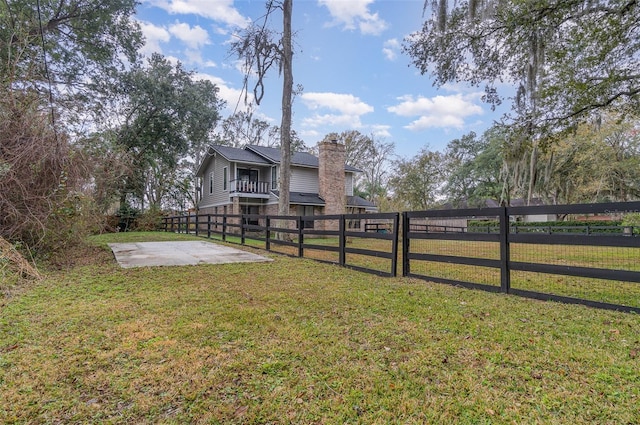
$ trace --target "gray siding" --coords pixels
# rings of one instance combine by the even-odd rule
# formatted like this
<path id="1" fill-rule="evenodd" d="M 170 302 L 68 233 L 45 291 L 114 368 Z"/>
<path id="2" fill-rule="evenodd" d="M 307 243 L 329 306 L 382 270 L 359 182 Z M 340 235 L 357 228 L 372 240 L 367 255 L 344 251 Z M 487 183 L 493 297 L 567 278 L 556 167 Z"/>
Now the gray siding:
<path id="1" fill-rule="evenodd" d="M 231 164 L 225 159 L 218 155 L 211 161 L 203 176 L 202 189 L 202 198 L 200 202 L 201 207 L 213 206 L 226 204 L 230 202 L 228 190 L 224 191 L 223 187 L 224 167 L 228 167 L 228 180 L 231 181 L 232 169 Z M 210 183 L 209 181 L 211 173 L 213 173 L 213 194 L 210 193 Z"/>
<path id="2" fill-rule="evenodd" d="M 291 176 L 290 191 L 294 192 L 317 193 L 319 192 L 318 174 L 318 169 L 298 167 L 293 166 L 291 172 Z"/>
<path id="3" fill-rule="evenodd" d="M 354 177 L 353 173 L 349 172 L 345 173 L 345 190 L 346 196 L 353 196 L 354 187 L 353 183 L 354 179 Z"/>

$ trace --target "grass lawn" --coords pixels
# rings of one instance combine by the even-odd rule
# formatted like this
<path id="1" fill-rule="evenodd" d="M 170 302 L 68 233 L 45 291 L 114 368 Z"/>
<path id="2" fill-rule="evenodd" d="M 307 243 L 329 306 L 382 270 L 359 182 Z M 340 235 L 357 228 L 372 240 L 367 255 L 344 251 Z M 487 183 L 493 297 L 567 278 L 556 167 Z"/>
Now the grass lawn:
<path id="1" fill-rule="evenodd" d="M 0 298 L 0 423 L 87 423 L 338 424 L 509 423 L 640 424 L 640 316 L 537 301 L 402 278 L 388 279 L 309 260 L 269 254 L 276 261 L 263 263 L 129 269 L 119 269 L 105 243 L 190 238 L 166 233 L 128 233 L 98 236 L 91 241 L 102 248 L 71 269 L 48 272 L 46 278 Z"/>

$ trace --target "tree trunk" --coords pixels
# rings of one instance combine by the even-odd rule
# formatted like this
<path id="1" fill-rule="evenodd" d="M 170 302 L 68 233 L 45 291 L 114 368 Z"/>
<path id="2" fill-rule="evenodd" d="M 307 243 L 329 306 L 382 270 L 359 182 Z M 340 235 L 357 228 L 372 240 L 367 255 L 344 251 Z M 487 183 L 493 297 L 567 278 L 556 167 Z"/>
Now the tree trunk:
<path id="1" fill-rule="evenodd" d="M 282 59 L 283 67 L 283 75 L 284 79 L 283 83 L 282 106 L 281 133 L 281 166 L 279 182 L 279 196 L 278 211 L 279 215 L 289 215 L 290 193 L 291 153 L 292 90 L 293 86 L 292 59 L 291 24 L 292 8 L 292 0 L 284 0 L 283 5 L 283 36 L 282 40 L 283 50 L 283 55 Z"/>

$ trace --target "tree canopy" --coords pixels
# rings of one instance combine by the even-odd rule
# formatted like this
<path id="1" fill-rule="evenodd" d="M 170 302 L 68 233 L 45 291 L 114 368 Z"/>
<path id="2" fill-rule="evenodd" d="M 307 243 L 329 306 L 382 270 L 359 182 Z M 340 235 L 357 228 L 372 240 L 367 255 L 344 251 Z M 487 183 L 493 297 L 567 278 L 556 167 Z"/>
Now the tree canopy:
<path id="1" fill-rule="evenodd" d="M 210 135 L 218 121 L 221 102 L 218 98 L 218 89 L 209 80 L 193 80 L 193 73 L 183 69 L 180 63 L 174 65 L 161 55 L 153 54 L 146 66 L 137 65 L 121 77 L 118 89 L 120 98 L 118 115 L 121 121 L 116 129 L 115 144 L 124 150 L 130 156 L 133 172 L 126 180 L 126 185 L 120 188 L 121 202 L 128 193 L 133 193 L 143 204 L 145 199 L 151 204 L 160 206 L 166 194 L 172 192 L 174 180 L 172 177 L 178 170 L 181 160 L 189 154 L 195 156 L 204 150 L 210 139 Z"/>
<path id="2" fill-rule="evenodd" d="M 131 18 L 135 13 L 136 0 L 114 0 L 106 2 L 98 0 L 43 0 L 36 2 L 25 0 L 14 0 L 0 3 L 0 70 L 3 86 L 11 85 L 13 89 L 32 89 L 43 93 L 53 91 L 58 103 L 71 95 L 77 102 L 81 95 L 84 102 L 93 99 L 86 93 L 89 87 L 94 89 L 105 80 L 123 70 L 126 64 L 136 63 L 138 56 L 138 50 L 142 44 L 142 37 L 139 27 Z"/>
<path id="3" fill-rule="evenodd" d="M 99 105 L 101 89 L 129 64 L 136 62 L 142 39 L 140 30 L 132 18 L 137 4 L 136 0 L 117 0 L 106 2 L 94 0 L 43 0 L 37 1 L 13 0 L 0 2 L 0 179 L 0 210 L 4 213 L 0 223 L 0 236 L 41 252 L 64 249 L 68 243 L 76 242 L 95 222 L 92 200 L 84 191 L 91 182 L 86 154 L 77 143 L 74 124 L 85 118 L 88 109 Z"/>
<path id="4" fill-rule="evenodd" d="M 499 131 L 494 127 L 478 138 L 474 131 L 448 143 L 445 155 L 447 177 L 443 192 L 446 196 L 446 200 L 457 207 L 463 207 L 482 206 L 486 199 L 500 200 L 502 185 L 501 179 L 502 159 L 502 141 Z"/>
<path id="5" fill-rule="evenodd" d="M 402 209 L 415 210 L 424 210 L 437 206 L 445 176 L 444 161 L 443 155 L 437 151 L 433 151 L 423 148 L 415 157 L 409 160 L 405 159 L 400 159 L 394 162 L 395 173 L 389 180 L 389 187 L 396 200 L 395 204 Z"/>
<path id="6" fill-rule="evenodd" d="M 452 3 L 445 0 L 432 0 L 433 13 L 420 30 L 405 39 L 405 48 L 420 72 L 434 75 L 436 86 L 463 81 L 475 86 L 485 85 L 485 101 L 494 106 L 500 104 L 506 96 L 498 91 L 503 82 L 514 86 L 512 128 L 532 137 L 543 139 L 575 128 L 580 123 L 607 109 L 616 109 L 623 113 L 640 111 L 640 6 L 636 0 L 537 0 L 533 1 L 469 0 Z"/>
<path id="7" fill-rule="evenodd" d="M 325 136 L 323 140 L 328 141 L 335 140 L 345 145 L 345 160 L 346 164 L 353 166 L 363 172 L 358 174 L 354 183 L 356 193 L 364 198 L 377 203 L 386 195 L 386 183 L 388 176 L 388 170 L 394 151 L 394 147 L 393 143 L 388 143 L 378 140 L 372 135 L 367 136 L 356 130 L 348 130 L 341 133 L 330 133 Z"/>

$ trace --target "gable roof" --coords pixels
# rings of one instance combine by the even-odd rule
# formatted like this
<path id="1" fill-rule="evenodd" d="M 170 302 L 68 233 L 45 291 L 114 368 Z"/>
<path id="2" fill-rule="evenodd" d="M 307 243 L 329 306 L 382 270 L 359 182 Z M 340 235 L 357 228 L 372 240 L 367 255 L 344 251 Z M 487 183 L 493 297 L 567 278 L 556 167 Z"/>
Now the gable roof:
<path id="1" fill-rule="evenodd" d="M 210 145 L 206 155 L 196 172 L 196 176 L 203 176 L 204 173 L 215 154 L 218 154 L 230 162 L 238 162 L 262 165 L 271 165 L 271 162 L 253 152 L 247 150 L 221 145 Z"/>
<path id="2" fill-rule="evenodd" d="M 314 168 L 319 168 L 319 158 L 307 152 L 295 152 L 292 154 L 291 161 L 292 165 Z M 248 145 L 245 149 L 252 151 L 264 157 L 275 164 L 279 164 L 281 161 L 281 153 L 279 148 L 266 147 L 255 145 Z M 349 165 L 345 165 L 345 171 L 350 172 L 360 172 L 362 171 Z"/>
<path id="3" fill-rule="evenodd" d="M 229 161 L 251 163 L 267 165 L 271 165 L 272 162 L 253 152 L 249 150 L 220 145 L 211 145 L 210 149 L 219 154 Z"/>
<path id="4" fill-rule="evenodd" d="M 253 145 L 249 145 L 242 149 L 223 145 L 210 145 L 207 155 L 196 172 L 196 176 L 202 176 L 209 164 L 214 154 L 218 154 L 231 162 L 237 162 L 254 164 L 259 165 L 271 165 L 280 164 L 281 160 L 280 148 L 276 148 Z M 319 158 L 307 152 L 293 152 L 291 160 L 292 165 L 311 168 L 319 168 Z M 345 172 L 361 172 L 361 170 L 349 165 L 345 165 Z"/>

